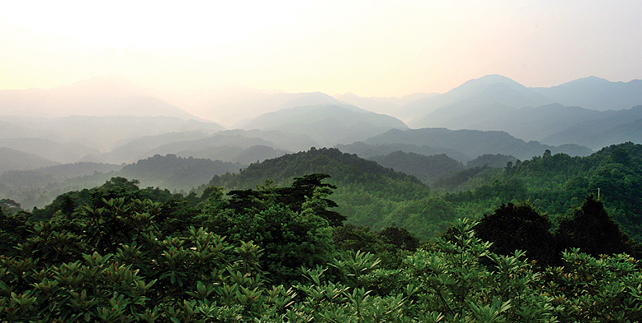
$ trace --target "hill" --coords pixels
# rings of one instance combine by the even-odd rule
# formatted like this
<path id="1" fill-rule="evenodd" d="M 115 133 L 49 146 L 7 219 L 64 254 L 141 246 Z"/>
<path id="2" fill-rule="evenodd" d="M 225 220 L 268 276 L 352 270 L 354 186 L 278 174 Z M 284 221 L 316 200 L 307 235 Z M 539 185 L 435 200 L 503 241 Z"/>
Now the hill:
<path id="1" fill-rule="evenodd" d="M 110 76 L 106 77 L 95 77 L 68 85 L 54 88 L 49 90 L 39 89 L 17 90 L 0 90 L 0 104 L 3 108 L 2 114 L 9 115 L 40 117 L 97 116 L 166 116 L 184 119 L 197 119 L 196 117 L 175 106 L 152 96 L 136 85 L 121 77 Z"/>
<path id="2" fill-rule="evenodd" d="M 360 97 L 350 92 L 343 94 L 335 94 L 333 97 L 341 101 L 375 113 L 385 114 L 399 118 L 404 121 L 409 121 L 407 117 L 400 113 L 401 108 L 411 102 L 438 95 L 438 93 L 417 93 L 400 97 Z"/>
<path id="3" fill-rule="evenodd" d="M 0 139 L 0 146 L 30 153 L 51 160 L 61 163 L 72 163 L 80 160 L 89 155 L 95 155 L 99 153 L 99 150 L 79 143 L 62 143 L 43 138 L 13 138 L 11 139 Z"/>
<path id="4" fill-rule="evenodd" d="M 614 111 L 602 111 L 598 117 L 578 122 L 572 126 L 553 134 L 543 139 L 543 142 L 554 144 L 565 143 L 571 143 L 583 145 L 590 147 L 599 147 L 594 149 L 623 142 L 630 141 L 638 143 L 642 143 L 642 128 L 636 126 L 642 121 L 642 104 L 633 108 Z"/>
<path id="5" fill-rule="evenodd" d="M 528 88 L 508 78 L 498 75 L 488 75 L 481 78 L 468 81 L 449 92 L 411 102 L 399 109 L 405 120 L 412 118 L 408 123 L 412 128 L 437 127 L 491 131 L 505 131 L 516 137 L 526 141 L 536 140 L 557 145 L 566 144 L 580 144 L 595 150 L 607 145 L 636 140 L 640 136 L 629 131 L 618 133 L 616 128 L 630 123 L 640 118 L 637 114 L 627 110 L 642 104 L 642 80 L 634 80 L 626 83 L 609 81 L 595 77 L 580 79 L 549 88 Z"/>
<path id="6" fill-rule="evenodd" d="M 408 153 L 401 151 L 397 151 L 386 155 L 368 158 L 374 161 L 381 165 L 416 177 L 426 184 L 437 178 L 455 173 L 464 169 L 463 165 L 459 162 L 449 157 L 445 154 L 427 156 L 414 153 Z"/>
<path id="7" fill-rule="evenodd" d="M 579 106 L 586 109 L 602 111 L 627 109 L 642 104 L 642 80 L 633 80 L 629 82 L 613 82 L 593 76 L 575 80 L 560 85 L 547 88 L 532 88 L 532 90 L 549 98 L 560 104 L 568 106 Z"/>
<path id="8" fill-rule="evenodd" d="M 395 224 L 408 230 L 423 238 L 433 237 L 443 230 L 453 219 L 450 214 L 440 215 L 441 219 L 427 224 L 421 211 L 427 208 L 422 204 L 431 194 L 431 190 L 417 178 L 382 166 L 373 161 L 365 160 L 353 154 L 343 153 L 337 149 L 322 148 L 287 155 L 250 165 L 239 173 L 215 176 L 208 185 L 230 189 L 248 189 L 263 184 L 269 179 L 281 186 L 289 186 L 292 182 L 292 178 L 312 173 L 323 173 L 331 175 L 328 182 L 338 187 L 331 198 L 340 206 L 336 210 L 347 218 L 347 224 L 364 225 L 376 230 Z"/>
<path id="9" fill-rule="evenodd" d="M 203 158 L 248 164 L 255 161 L 280 156 L 292 150 L 299 151 L 319 144 L 306 135 L 297 135 L 275 131 L 252 130 L 248 131 L 236 129 L 238 130 L 221 131 L 214 134 L 186 140 L 166 140 L 164 144 L 151 148 L 147 146 L 147 150 L 141 149 L 139 153 L 143 158 L 157 154 L 174 154 L 178 156 Z M 134 141 L 124 146 L 144 147 L 145 142 Z M 172 136 L 165 139 L 177 139 L 181 136 Z"/>
<path id="10" fill-rule="evenodd" d="M 74 116 L 53 118 L 14 116 L 3 116 L 3 121 L 27 130 L 19 135 L 15 134 L 7 137 L 8 139 L 15 138 L 36 138 L 50 140 L 64 144 L 71 143 L 84 145 L 103 152 L 107 152 L 131 140 L 144 136 L 150 136 L 176 132 L 202 131 L 210 134 L 224 129 L 219 125 L 210 121 L 187 120 L 174 117 L 151 116 Z"/>
<path id="11" fill-rule="evenodd" d="M 606 147 L 588 156 L 574 157 L 560 153 L 556 154 L 546 151 L 543 155 L 509 165 L 503 169 L 489 173 L 478 172 L 462 176 L 474 169 L 469 169 L 453 176 L 451 183 L 455 183 L 457 177 L 465 179 L 454 190 L 459 192 L 441 197 L 448 208 L 462 212 L 489 212 L 507 202 L 531 201 L 533 207 L 554 218 L 563 217 L 567 212 L 577 209 L 588 194 L 596 195 L 604 204 L 611 216 L 619 222 L 625 232 L 638 241 L 642 241 L 642 228 L 639 218 L 642 213 L 642 145 L 630 142 Z M 450 185 L 447 180 L 442 183 L 445 187 Z"/>
<path id="12" fill-rule="evenodd" d="M 13 170 L 25 170 L 57 165 L 58 163 L 39 156 L 35 154 L 29 153 L 6 147 L 0 147 L 0 174 Z"/>
<path id="13" fill-rule="evenodd" d="M 158 187 L 169 190 L 186 192 L 196 188 L 208 182 L 213 176 L 230 172 L 238 172 L 242 164 L 193 157 L 183 158 L 172 154 L 165 156 L 156 155 L 127 165 L 119 165 L 85 162 L 48 167 L 31 170 L 7 172 L 0 174 L 0 197 L 11 199 L 21 204 L 23 208 L 28 209 L 36 207 L 40 208 L 50 203 L 55 197 L 68 191 L 95 187 L 114 177 L 122 177 L 137 181 L 144 187 Z"/>
<path id="14" fill-rule="evenodd" d="M 125 166 L 115 175 L 125 178 L 139 180 L 142 187 L 159 187 L 173 190 L 184 191 L 188 191 L 205 183 L 211 178 L 216 175 L 238 171 L 242 164 L 199 158 L 184 158 L 169 154 L 165 156 L 156 155 Z"/>
<path id="15" fill-rule="evenodd" d="M 41 187 L 43 188 L 52 183 L 60 182 L 72 178 L 92 176 L 98 173 L 112 173 L 120 170 L 124 166 L 120 165 L 86 162 L 77 162 L 79 163 L 57 165 L 53 166 L 43 167 L 31 170 L 19 170 L 7 172 L 0 174 L 0 182 L 13 188 L 28 188 Z"/>
<path id="16" fill-rule="evenodd" d="M 312 106 L 301 106 L 264 114 L 255 118 L 239 124 L 240 128 L 246 129 L 277 130 L 288 133 L 308 135 L 322 146 L 330 146 L 340 143 L 351 143 L 386 131 L 390 129 L 407 129 L 406 125 L 396 118 L 363 110 L 353 106 L 325 105 L 316 105 Z"/>
<path id="17" fill-rule="evenodd" d="M 295 177 L 311 173 L 325 173 L 331 175 L 331 182 L 352 183 L 357 183 L 364 177 L 373 176 L 374 181 L 398 180 L 415 184 L 419 187 L 424 187 L 418 179 L 382 166 L 375 162 L 366 160 L 352 154 L 343 153 L 337 149 L 331 148 L 312 149 L 308 151 L 285 155 L 277 158 L 269 159 L 257 164 L 252 164 L 245 168 L 238 174 L 228 174 L 221 176 L 215 176 L 209 183 L 213 185 L 236 189 L 251 188 L 268 180 L 286 184 Z M 380 187 L 372 187 L 373 190 L 384 190 Z"/>
<path id="18" fill-rule="evenodd" d="M 196 131 L 172 132 L 155 135 L 142 136 L 131 140 L 123 144 L 116 147 L 112 150 L 102 154 L 96 158 L 115 163 L 131 163 L 154 155 L 153 150 L 164 145 L 170 145 L 179 142 L 202 139 L 210 136 L 211 134 L 201 130 L 194 130 Z M 174 153 L 174 151 L 164 153 Z"/>
<path id="19" fill-rule="evenodd" d="M 555 153 L 562 152 L 575 156 L 584 156 L 593 152 L 588 148 L 575 145 L 560 146 L 556 147 L 545 145 L 534 141 L 526 142 L 512 136 L 505 132 L 495 131 L 460 130 L 451 130 L 440 128 L 423 128 L 425 129 L 397 130 L 392 130 L 377 136 L 372 137 L 364 141 L 365 144 L 375 145 L 392 144 L 408 144 L 418 146 L 426 146 L 438 148 L 447 148 L 457 151 L 467 157 L 467 161 L 485 154 L 497 154 L 510 155 L 520 159 L 529 159 L 533 156 L 541 155 L 544 150 L 548 149 Z"/>
<path id="20" fill-rule="evenodd" d="M 512 109 L 527 106 L 539 106 L 554 103 L 554 101 L 508 78 L 498 75 L 488 75 L 481 78 L 468 81 L 456 88 L 446 93 L 412 102 L 402 108 L 407 115 L 413 116 L 413 120 L 409 123 L 413 128 L 434 127 L 445 127 L 455 129 L 464 129 L 469 124 L 483 120 L 492 119 Z"/>
<path id="21" fill-rule="evenodd" d="M 480 167 L 485 166 L 493 168 L 502 168 L 506 167 L 508 163 L 514 164 L 518 160 L 514 157 L 500 154 L 485 154 L 478 157 L 466 163 L 466 167 L 469 168 Z"/>
<path id="22" fill-rule="evenodd" d="M 367 144 L 363 142 L 356 142 L 348 145 L 336 145 L 335 147 L 345 152 L 355 154 L 362 158 L 370 158 L 390 154 L 399 151 L 410 153 L 414 153 L 426 156 L 444 154 L 460 162 L 466 162 L 471 158 L 458 151 L 452 149 L 441 147 L 431 147 L 425 145 L 421 146 L 413 144 L 396 143 L 388 144 Z"/>
<path id="23" fill-rule="evenodd" d="M 524 107 L 508 111 L 491 119 L 484 119 L 480 121 L 469 124 L 467 128 L 486 131 L 503 131 L 507 132 L 513 136 L 526 141 L 534 140 L 538 141 L 542 141 L 546 138 L 565 129 L 571 128 L 586 121 L 597 120 L 606 116 L 603 112 L 581 108 L 574 106 L 566 106 L 556 103 L 547 105 L 535 107 Z M 557 145 L 569 143 L 579 143 L 571 141 L 569 142 L 558 142 Z M 595 145 L 589 147 L 596 150 L 604 146 L 595 147 Z"/>

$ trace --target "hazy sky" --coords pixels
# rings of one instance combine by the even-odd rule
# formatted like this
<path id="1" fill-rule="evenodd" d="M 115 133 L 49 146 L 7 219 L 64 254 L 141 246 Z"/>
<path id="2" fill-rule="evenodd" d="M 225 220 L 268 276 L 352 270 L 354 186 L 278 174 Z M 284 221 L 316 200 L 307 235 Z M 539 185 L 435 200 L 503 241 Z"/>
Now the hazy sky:
<path id="1" fill-rule="evenodd" d="M 226 84 L 238 84 L 254 88 L 295 92 L 321 91 L 331 95 L 350 91 L 362 96 L 400 96 L 417 92 L 445 92 L 467 80 L 489 74 L 501 74 L 528 86 L 550 86 L 592 75 L 615 81 L 629 81 L 642 76 L 642 0 L 597 1 L 479 1 L 327 1 L 188 1 L 171 4 L 160 1 L 3 1 L 0 5 L 0 89 L 49 88 L 103 75 L 119 75 L 145 86 L 206 88 Z"/>

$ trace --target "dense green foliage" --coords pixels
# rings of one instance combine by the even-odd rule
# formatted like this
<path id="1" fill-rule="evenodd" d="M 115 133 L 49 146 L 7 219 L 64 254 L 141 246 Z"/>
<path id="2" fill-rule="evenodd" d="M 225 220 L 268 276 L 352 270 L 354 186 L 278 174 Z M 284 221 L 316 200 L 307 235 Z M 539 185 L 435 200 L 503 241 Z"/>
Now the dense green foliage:
<path id="1" fill-rule="evenodd" d="M 542 156 L 508 165 L 505 169 L 488 178 L 472 177 L 462 185 L 477 187 L 474 189 L 446 195 L 442 197 L 453 207 L 466 205 L 467 210 L 483 209 L 483 213 L 487 213 L 505 203 L 530 200 L 534 207 L 554 219 L 572 213 L 582 202 L 587 194 L 600 194 L 599 199 L 604 202 L 605 208 L 631 238 L 642 241 L 642 181 L 642 145 L 626 143 L 603 148 L 589 157 L 573 157 L 563 154 L 552 154 L 548 150 Z"/>
<path id="2" fill-rule="evenodd" d="M 526 251 L 529 256 L 544 265 L 559 265 L 562 250 L 566 249 L 558 245 L 556 238 L 551 231 L 553 224 L 548 218 L 539 214 L 528 205 L 524 204 L 516 205 L 510 203 L 507 205 L 503 205 L 493 213 L 489 215 L 485 215 L 475 227 L 475 230 L 480 238 L 493 243 L 490 249 L 495 253 L 507 255 L 512 253 L 517 249 Z"/>
<path id="3" fill-rule="evenodd" d="M 118 177 L 93 191 L 94 200 L 63 212 L 64 204 L 47 221 L 33 222 L 27 220 L 28 213 L 0 214 L 1 234 L 15 238 L 11 242 L 3 238 L 0 259 L 0 321 L 25 322 L 233 322 L 243 321 L 296 322 L 322 321 L 340 322 L 636 322 L 642 317 L 642 277 L 638 261 L 625 254 L 592 256 L 574 248 L 562 251 L 558 267 L 541 267 L 528 260 L 528 252 L 513 251 L 506 255 L 494 252 L 491 243 L 478 238 L 475 231 L 481 224 L 467 219 L 456 221 L 447 235 L 417 249 L 417 240 L 401 228 L 393 227 L 377 232 L 353 226 L 334 226 L 322 215 L 331 201 L 332 186 L 322 182 L 328 175 L 313 174 L 294 179 L 294 186 L 278 187 L 269 182 L 255 189 L 232 192 L 226 196 L 220 188 L 210 188 L 200 197 L 175 195 L 162 202 L 163 194 L 144 199 L 134 183 Z M 510 212 L 531 213 L 531 209 L 505 207 L 494 212 L 498 217 Z M 584 215 L 595 206 L 589 198 L 581 210 Z M 514 229 L 523 232 L 528 229 L 516 224 Z M 186 209 L 197 212 L 188 217 Z M 9 233 L 8 228 L 23 228 Z"/>
<path id="4" fill-rule="evenodd" d="M 486 166 L 496 168 L 504 168 L 509 162 L 513 164 L 518 160 L 514 157 L 500 154 L 484 154 L 466 163 L 466 168 L 482 167 Z"/>
<path id="5" fill-rule="evenodd" d="M 492 214 L 484 216 L 475 227 L 478 236 L 484 240 L 492 242 L 491 251 L 500 254 L 510 254 L 516 249 L 525 250 L 530 257 L 538 260 L 540 266 L 549 266 L 560 265 L 562 251 L 573 248 L 579 248 L 588 254 L 595 257 L 604 254 L 628 253 L 637 259 L 642 257 L 642 245 L 634 241 L 621 231 L 619 226 L 611 217 L 604 208 L 602 201 L 597 200 L 590 194 L 574 212 L 572 216 L 568 216 L 558 219 L 557 223 L 552 222 L 548 216 L 539 214 L 527 203 L 503 205 Z"/>
<path id="6" fill-rule="evenodd" d="M 355 155 L 342 153 L 337 149 L 312 149 L 308 151 L 287 155 L 257 164 L 252 164 L 238 174 L 227 174 L 214 177 L 208 184 L 229 189 L 249 189 L 269 178 L 279 185 L 290 185 L 292 177 L 308 174 L 312 171 L 331 175 L 330 183 L 338 187 L 332 198 L 338 205 L 337 211 L 346 216 L 350 224 L 369 227 L 378 230 L 395 224 L 402 227 L 411 229 L 422 238 L 434 237 L 450 225 L 453 219 L 452 214 L 442 214 L 442 221 L 426 221 L 422 212 L 426 208 L 424 204 L 431 195 L 431 190 L 416 178 L 381 166 L 374 162 L 362 159 Z"/>
<path id="7" fill-rule="evenodd" d="M 350 224 L 369 227 L 376 230 L 395 224 L 410 231 L 422 239 L 434 238 L 450 227 L 455 219 L 492 213 L 503 204 L 530 201 L 537 212 L 546 213 L 553 220 L 572 213 L 590 192 L 597 195 L 598 188 L 606 209 L 633 240 L 642 241 L 639 220 L 641 200 L 642 166 L 640 155 L 641 146 L 628 143 L 606 148 L 588 157 L 573 157 L 563 154 L 552 154 L 547 150 L 543 156 L 524 161 L 509 162 L 505 168 L 474 167 L 438 180 L 431 184 L 436 189 L 453 193 L 437 194 L 412 178 L 349 154 L 344 154 L 335 149 L 315 149 L 274 159 L 251 165 L 240 173 L 214 177 L 210 184 L 231 189 L 247 189 L 270 178 L 280 185 L 288 185 L 291 177 L 309 173 L 311 169 L 332 175 L 331 183 L 338 187 L 334 199 L 339 206 L 338 211 L 346 216 Z"/>
<path id="8" fill-rule="evenodd" d="M 642 146 L 628 143 L 607 148 L 583 158 L 545 152 L 543 156 L 508 164 L 504 169 L 479 168 L 454 178 L 456 193 L 436 194 L 417 179 L 334 149 L 315 149 L 251 165 L 239 174 L 215 176 L 209 186 L 186 195 L 155 188 L 139 188 L 139 181 L 115 177 L 98 187 L 62 193 L 47 207 L 26 213 L 14 200 L 2 199 L 0 216 L 0 321 L 188 322 L 193 321 L 294 321 L 501 322 L 636 322 L 642 317 L 642 278 L 638 258 L 642 253 L 638 241 L 642 171 Z M 435 238 L 420 245 L 418 238 Z"/>

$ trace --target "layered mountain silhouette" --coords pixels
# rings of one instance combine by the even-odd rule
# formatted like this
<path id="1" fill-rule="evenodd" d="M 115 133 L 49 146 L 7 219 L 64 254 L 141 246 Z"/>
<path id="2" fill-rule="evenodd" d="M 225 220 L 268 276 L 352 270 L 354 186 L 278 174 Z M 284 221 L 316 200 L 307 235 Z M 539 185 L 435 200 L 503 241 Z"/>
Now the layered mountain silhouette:
<path id="1" fill-rule="evenodd" d="M 468 81 L 447 93 L 415 101 L 403 107 L 404 113 L 414 118 L 409 123 L 412 128 L 437 127 L 443 127 L 455 129 L 465 129 L 463 125 L 484 119 L 491 119 L 516 107 L 531 106 L 539 106 L 554 103 L 554 101 L 508 78 L 498 75 L 488 75 L 481 78 Z"/>
<path id="2" fill-rule="evenodd" d="M 642 105 L 628 109 L 615 111 L 606 111 L 600 112 L 599 117 L 584 120 L 575 123 L 571 126 L 562 131 L 550 135 L 541 141 L 551 144 L 557 144 L 571 142 L 587 146 L 596 149 L 616 143 L 620 143 L 630 141 L 638 143 L 642 141 L 642 106 Z"/>
<path id="3" fill-rule="evenodd" d="M 331 146 L 338 143 L 344 144 L 364 139 L 391 129 L 407 129 L 406 125 L 401 121 L 393 117 L 368 111 L 349 105 L 331 105 L 312 105 L 295 107 L 264 114 L 240 124 L 239 127 L 246 129 L 277 130 L 290 133 L 310 136 L 322 146 Z"/>
<path id="4" fill-rule="evenodd" d="M 0 90 L 0 97 L 1 115 L 11 115 L 45 117 L 88 116 L 168 116 L 186 119 L 196 119 L 198 118 L 177 107 L 170 104 L 147 93 L 140 87 L 124 78 L 115 76 L 97 77 L 67 85 L 46 90 L 42 89 L 14 90 Z"/>
<path id="5" fill-rule="evenodd" d="M 48 90 L 39 89 L 0 91 L 0 146 L 61 163 L 84 161 L 116 163 L 129 163 L 158 154 L 215 159 L 246 164 L 313 147 L 335 147 L 365 157 L 383 156 L 398 151 L 426 155 L 444 154 L 464 163 L 484 154 L 504 154 L 523 159 L 542 154 L 545 149 L 577 155 L 584 155 L 608 145 L 627 141 L 640 142 L 642 137 L 642 81 L 612 82 L 594 76 L 547 88 L 529 88 L 501 75 L 489 75 L 467 82 L 443 95 L 418 93 L 400 98 L 360 97 L 351 93 L 332 96 L 319 92 L 303 93 L 276 93 L 235 86 L 223 91 L 218 90 L 193 92 L 189 102 L 191 111 L 200 111 L 209 117 L 236 121 L 235 127 L 243 129 L 227 131 L 217 123 L 200 119 L 173 104 L 172 93 L 155 94 L 121 77 L 99 77 Z M 423 140 L 391 140 L 378 142 L 376 138 L 390 137 L 393 130 L 411 132 L 401 119 L 426 136 Z M 482 131 L 477 133 L 451 132 L 465 129 Z M 439 135 L 444 136 L 442 141 L 431 141 Z M 444 138 L 461 136 L 460 141 Z"/>
<path id="6" fill-rule="evenodd" d="M 97 149 L 77 143 L 62 143 L 42 138 L 16 138 L 12 139 L 0 139 L 0 147 L 10 148 L 42 157 L 60 163 L 72 163 L 77 161 L 88 155 L 100 153 Z"/>
<path id="7" fill-rule="evenodd" d="M 635 106 L 642 105 L 642 80 L 635 80 L 628 82 L 613 82 L 595 77 L 588 77 L 548 88 L 529 88 L 501 75 L 488 75 L 477 79 L 471 80 L 446 93 L 423 98 L 399 107 L 392 115 L 404 120 L 413 128 L 441 127 L 456 130 L 463 129 L 505 131 L 516 137 L 526 141 L 534 140 L 556 145 L 567 144 L 576 144 L 586 146 L 596 150 L 606 145 L 619 143 L 623 140 L 635 140 L 642 136 L 642 128 L 638 132 L 634 126 L 635 121 L 641 118 L 636 112 Z M 354 104 L 359 105 L 359 99 L 348 97 Z"/>
<path id="8" fill-rule="evenodd" d="M 138 138 L 119 146 L 110 152 L 102 154 L 99 158 L 114 163 L 129 163 L 156 155 L 163 155 L 172 154 L 183 157 L 205 158 L 240 163 L 245 165 L 254 162 L 283 155 L 288 152 L 304 150 L 313 146 L 318 146 L 317 142 L 307 136 L 288 134 L 277 131 L 247 130 L 232 130 L 222 131 L 212 134 L 200 131 L 186 132 L 178 132 Z"/>
<path id="9" fill-rule="evenodd" d="M 431 97 L 438 95 L 438 93 L 416 93 L 398 98 L 394 97 L 360 97 L 348 91 L 347 93 L 334 95 L 333 97 L 339 100 L 361 108 L 370 111 L 378 113 L 391 115 L 399 117 L 398 113 L 399 113 L 403 106 L 415 101 Z"/>
<path id="10" fill-rule="evenodd" d="M 586 109 L 602 111 L 627 109 L 642 104 L 642 80 L 633 80 L 629 82 L 613 82 L 594 76 L 575 80 L 560 85 L 547 88 L 531 88 L 532 90 L 549 98 L 560 104 L 567 106 L 578 106 Z"/>
<path id="11" fill-rule="evenodd" d="M 453 174 L 464 169 L 464 166 L 459 162 L 449 157 L 445 154 L 440 154 L 427 156 L 410 152 L 397 151 L 387 155 L 371 157 L 370 159 L 385 167 L 391 168 L 416 177 L 425 183 L 427 183 L 437 178 Z"/>
<path id="12" fill-rule="evenodd" d="M 204 118 L 223 123 L 229 128 L 238 128 L 237 124 L 266 113 L 299 106 L 333 104 L 342 105 L 340 101 L 326 94 L 320 92 L 300 93 L 287 93 L 263 91 L 236 85 L 228 86 L 190 92 L 173 93 L 169 90 L 156 95 L 171 102 L 175 102 Z"/>
<path id="13" fill-rule="evenodd" d="M 509 155 L 521 159 L 529 159 L 534 156 L 541 156 L 547 149 L 554 153 L 564 153 L 574 156 L 585 156 L 591 154 L 592 150 L 586 147 L 574 145 L 549 146 L 533 141 L 527 142 L 500 131 L 450 130 L 443 128 L 426 128 L 422 129 L 400 130 L 394 129 L 380 135 L 375 136 L 363 141 L 362 145 L 374 147 L 385 145 L 399 145 L 398 147 L 431 147 L 437 149 L 450 149 L 459 152 L 459 156 L 465 156 L 463 160 L 459 158 L 459 162 L 466 162 L 482 155 L 489 154 L 496 154 Z M 347 150 L 348 152 L 353 152 L 349 147 L 338 146 Z M 458 158 L 451 155 L 450 158 Z"/>
<path id="14" fill-rule="evenodd" d="M 175 132 L 195 131 L 199 130 L 211 133 L 222 130 L 221 126 L 213 122 L 164 116 L 72 116 L 51 118 L 20 116 L 3 116 L 4 123 L 18 130 L 9 132 L 0 132 L 0 139 L 29 138 L 38 138 L 52 140 L 61 143 L 74 143 L 91 147 L 101 151 L 108 151 L 126 142 L 140 137 Z"/>
<path id="15" fill-rule="evenodd" d="M 44 158 L 38 155 L 17 150 L 5 147 L 0 147 L 0 174 L 4 172 L 15 170 L 25 170 L 56 165 L 60 164 L 59 163 Z"/>

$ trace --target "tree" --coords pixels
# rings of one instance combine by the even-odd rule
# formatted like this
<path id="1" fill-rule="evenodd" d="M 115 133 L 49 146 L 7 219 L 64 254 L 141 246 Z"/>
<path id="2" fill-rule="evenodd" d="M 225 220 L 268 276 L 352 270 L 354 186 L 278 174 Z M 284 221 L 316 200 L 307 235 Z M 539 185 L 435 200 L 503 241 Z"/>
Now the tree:
<path id="1" fill-rule="evenodd" d="M 581 207 L 576 210 L 572 217 L 563 219 L 559 222 L 557 233 L 558 240 L 562 249 L 573 248 L 580 248 L 581 251 L 593 256 L 597 256 L 602 254 L 633 253 L 632 245 L 633 243 L 626 234 L 621 231 L 619 226 L 610 216 L 604 208 L 602 201 L 597 200 L 593 194 L 587 196 Z"/>
<path id="2" fill-rule="evenodd" d="M 16 253 L 14 247 L 17 243 L 25 241 L 33 225 L 28 222 L 28 216 L 29 214 L 22 211 L 14 213 L 6 213 L 4 206 L 0 210 L 0 255 L 10 256 Z"/>
<path id="3" fill-rule="evenodd" d="M 6 199 L 0 199 L 0 209 L 6 214 L 13 214 L 19 211 L 22 211 L 20 203 L 17 203 L 16 201 L 9 199 L 4 198 Z"/>
<path id="4" fill-rule="evenodd" d="M 323 180 L 330 177 L 328 174 L 316 173 L 306 175 L 302 177 L 295 177 L 291 186 L 283 188 L 277 189 L 278 197 L 278 201 L 288 206 L 293 210 L 299 212 L 301 211 L 305 202 L 316 194 L 321 201 L 325 203 L 325 207 L 316 210 L 318 215 L 327 220 L 331 226 L 341 226 L 346 217 L 337 212 L 326 209 L 331 208 L 338 207 L 337 203 L 328 198 L 337 187 L 331 184 L 323 183 Z"/>
<path id="5" fill-rule="evenodd" d="M 526 251 L 526 256 L 530 259 L 535 259 L 542 265 L 554 265 L 559 263 L 560 257 L 560 252 L 557 247 L 555 239 L 550 231 L 552 224 L 550 220 L 534 211 L 531 205 L 524 203 L 516 205 L 510 203 L 507 205 L 503 205 L 491 215 L 485 215 L 474 228 L 480 238 L 493 243 L 490 249 L 497 254 L 508 255 L 514 254 L 514 250 L 521 250 Z"/>

